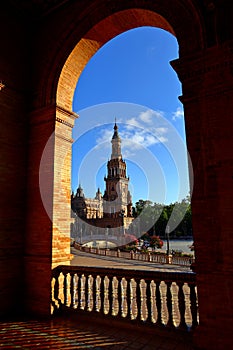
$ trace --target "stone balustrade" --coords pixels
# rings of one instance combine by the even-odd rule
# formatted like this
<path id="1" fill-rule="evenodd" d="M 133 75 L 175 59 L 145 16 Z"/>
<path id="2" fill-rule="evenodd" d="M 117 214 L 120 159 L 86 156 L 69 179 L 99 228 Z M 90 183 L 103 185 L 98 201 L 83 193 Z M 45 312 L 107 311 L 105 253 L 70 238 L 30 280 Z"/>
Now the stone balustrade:
<path id="1" fill-rule="evenodd" d="M 196 273 L 146 271 L 138 270 L 130 270 L 113 268 L 68 266 L 64 265 L 55 268 L 52 272 L 52 294 L 51 301 L 52 313 L 55 315 L 61 312 L 66 311 L 93 313 L 106 317 L 120 319 L 133 323 L 177 329 L 187 330 L 186 331 L 194 329 L 198 324 L 198 308 L 196 284 Z"/>
<path id="2" fill-rule="evenodd" d="M 168 256 L 164 253 L 155 253 L 157 252 L 150 253 L 145 253 L 141 252 L 125 251 L 106 249 L 101 249 L 94 247 L 89 247 L 81 246 L 76 243 L 75 242 L 74 247 L 77 249 L 87 253 L 102 255 L 112 257 L 116 257 L 140 261 L 152 262 L 162 264 L 170 264 L 189 267 L 195 262 L 195 258 L 193 257 L 182 256 L 170 255 Z"/>

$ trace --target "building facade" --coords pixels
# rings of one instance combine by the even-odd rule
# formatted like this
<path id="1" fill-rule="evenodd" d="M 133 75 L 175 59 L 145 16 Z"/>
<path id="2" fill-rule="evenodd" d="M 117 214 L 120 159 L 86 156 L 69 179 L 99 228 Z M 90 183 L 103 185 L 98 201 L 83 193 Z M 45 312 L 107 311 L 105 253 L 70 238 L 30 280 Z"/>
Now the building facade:
<path id="1" fill-rule="evenodd" d="M 77 240 L 80 236 L 80 231 L 85 232 L 86 235 L 94 231 L 99 231 L 95 228 L 120 229 L 114 231 L 118 234 L 124 234 L 129 227 L 133 220 L 132 211 L 132 198 L 129 189 L 129 178 L 127 175 L 126 162 L 123 160 L 121 150 L 121 139 L 118 132 L 118 127 L 115 122 L 113 135 L 111 140 L 112 146 L 111 158 L 107 163 L 107 175 L 104 179 L 106 184 L 106 188 L 103 195 L 98 187 L 95 198 L 86 198 L 80 184 L 75 195 L 73 192 L 71 198 L 72 217 L 74 218 L 74 222 L 71 226 L 71 237 Z"/>

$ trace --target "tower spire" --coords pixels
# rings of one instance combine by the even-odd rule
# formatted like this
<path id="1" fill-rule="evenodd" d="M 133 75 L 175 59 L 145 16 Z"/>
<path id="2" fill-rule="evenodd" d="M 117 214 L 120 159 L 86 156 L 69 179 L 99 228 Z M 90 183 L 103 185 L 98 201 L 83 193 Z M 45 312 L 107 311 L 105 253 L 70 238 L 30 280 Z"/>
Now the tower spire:
<path id="1" fill-rule="evenodd" d="M 121 151 L 121 140 L 118 133 L 118 127 L 116 123 L 116 117 L 115 120 L 114 131 L 113 135 L 111 143 L 112 143 L 112 150 L 111 159 L 120 159 L 122 158 Z"/>

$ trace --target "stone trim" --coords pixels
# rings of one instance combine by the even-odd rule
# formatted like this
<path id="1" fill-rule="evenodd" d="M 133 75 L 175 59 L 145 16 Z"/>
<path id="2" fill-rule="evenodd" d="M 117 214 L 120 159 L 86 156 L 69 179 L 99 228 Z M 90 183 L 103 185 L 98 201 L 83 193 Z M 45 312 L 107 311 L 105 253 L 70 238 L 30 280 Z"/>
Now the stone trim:
<path id="1" fill-rule="evenodd" d="M 55 121 L 62 124 L 67 126 L 72 129 L 73 128 L 75 119 L 77 119 L 79 117 L 78 114 L 75 113 L 62 107 L 58 105 L 56 105 L 56 114 Z M 65 117 L 64 119 L 60 116 L 56 115 L 59 114 L 60 114 L 64 116 Z M 70 120 L 70 122 L 65 120 L 68 117 Z"/>
<path id="2" fill-rule="evenodd" d="M 74 120 L 80 117 L 79 116 L 78 114 L 63 107 L 57 104 L 56 105 L 56 111 L 61 112 L 62 114 L 67 116 L 73 119 Z"/>
<path id="3" fill-rule="evenodd" d="M 57 121 L 55 122 L 58 122 L 67 126 L 71 128 L 72 130 L 73 126 L 71 123 L 67 122 L 64 120 L 58 117 L 57 116 L 55 120 Z"/>

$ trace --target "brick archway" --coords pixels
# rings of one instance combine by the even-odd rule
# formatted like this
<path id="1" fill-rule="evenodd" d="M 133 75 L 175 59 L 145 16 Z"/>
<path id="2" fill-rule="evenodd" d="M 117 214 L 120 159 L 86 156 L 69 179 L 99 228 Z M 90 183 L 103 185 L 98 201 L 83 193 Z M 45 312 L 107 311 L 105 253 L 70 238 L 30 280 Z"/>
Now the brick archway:
<path id="1" fill-rule="evenodd" d="M 51 216 L 52 226 L 48 219 L 44 218 L 47 226 L 45 234 L 45 238 L 49 243 L 43 251 L 34 244 L 39 260 L 46 250 L 47 256 L 43 262 L 45 271 L 56 265 L 69 263 L 70 257 L 70 243 L 69 239 L 70 223 L 67 219 L 70 215 L 70 205 L 69 198 L 70 188 L 72 129 L 76 117 L 72 111 L 72 102 L 75 88 L 80 75 L 88 61 L 102 45 L 120 33 L 133 28 L 143 26 L 151 26 L 163 28 L 176 36 L 179 44 L 179 51 L 180 59 L 172 63 L 179 75 L 183 87 L 186 117 L 189 121 L 187 141 L 191 140 L 191 156 L 194 161 L 194 170 L 198 161 L 196 157 L 196 142 L 192 137 L 197 110 L 189 106 L 190 98 L 194 98 L 199 95 L 198 86 L 192 76 L 192 61 L 205 47 L 204 30 L 197 12 L 191 1 L 184 4 L 179 0 L 171 2 L 167 0 L 146 2 L 138 0 L 136 7 L 133 1 L 127 1 L 121 4 L 116 0 L 111 8 L 100 4 L 88 7 L 80 14 L 78 8 L 72 5 L 67 19 L 72 19 L 67 27 L 62 23 L 51 43 L 49 59 L 43 67 L 39 67 L 38 73 L 39 81 L 35 103 L 36 112 L 32 113 L 32 118 L 40 123 L 42 114 L 45 121 L 50 120 L 50 127 L 41 142 L 41 147 L 43 151 L 48 138 L 52 135 L 50 152 L 44 167 L 49 167 L 50 200 L 48 205 Z M 48 297 L 48 288 L 38 288 L 40 278 L 34 286 L 38 291 L 29 291 L 32 295 L 36 294 L 45 301 L 43 306 L 39 305 L 39 312 L 49 306 L 49 299 L 44 298 L 46 293 Z M 28 260 L 28 281 L 32 278 L 32 273 L 38 266 L 38 261 Z M 35 310 L 37 306 L 32 302 L 30 308 Z M 78 18 L 78 24 L 74 21 L 75 13 Z M 50 281 L 47 277 L 45 284 L 49 285 Z M 204 170 L 197 167 L 199 174 Z M 199 79 L 197 71 L 195 78 Z M 43 271 L 39 273 L 44 276 Z M 195 205 L 199 205 L 198 200 Z"/>
<path id="2" fill-rule="evenodd" d="M 127 30 L 142 26 L 152 26 L 162 28 L 176 36 L 179 44 L 180 56 L 189 55 L 204 48 L 203 32 L 198 14 L 191 1 L 183 5 L 183 1 L 179 0 L 172 2 L 168 1 L 147 2 L 141 0 L 121 2 L 113 1 L 110 7 L 98 1 L 89 6 L 79 7 L 76 3 L 71 4 L 66 15 L 60 14 L 51 22 L 46 22 L 42 31 L 36 39 L 38 44 L 35 54 L 39 63 L 35 75 L 35 82 L 33 94 L 33 111 L 30 116 L 31 122 L 29 168 L 35 169 L 28 183 L 28 205 L 29 209 L 27 221 L 26 264 L 27 280 L 31 279 L 40 264 L 44 267 L 38 271 L 38 287 L 43 281 L 44 289 L 38 288 L 38 293 L 49 296 L 46 287 L 50 282 L 49 278 L 45 279 L 43 271 L 60 264 L 68 264 L 70 260 L 70 221 L 66 218 L 70 217 L 70 195 L 72 129 L 76 115 L 72 111 L 72 102 L 75 88 L 79 77 L 87 62 L 102 45 L 117 35 Z M 37 306 L 29 300 L 34 298 L 35 292 L 29 285 L 27 297 L 29 308 L 37 312 Z M 39 171 L 39 195 L 42 195 L 42 201 L 37 199 L 34 187 Z M 39 311 L 49 307 L 48 299 L 44 298 L 44 305 L 38 305 Z M 38 246 L 38 237 L 40 237 L 43 231 L 43 240 Z M 37 208 L 36 214 L 32 208 Z M 41 183 L 45 184 L 42 190 Z M 45 148 L 47 153 L 44 158 Z M 49 31 L 50 36 L 46 36 Z"/>
<path id="3" fill-rule="evenodd" d="M 59 177 L 54 177 L 54 188 L 61 189 L 54 192 L 53 207 L 53 264 L 55 265 L 63 260 L 68 260 L 68 248 L 69 240 L 67 240 L 70 224 L 65 218 L 69 217 L 70 205 L 68 198 L 68 194 L 71 188 L 70 179 L 71 147 L 71 134 L 75 116 L 72 112 L 72 105 L 74 92 L 80 75 L 91 57 L 95 54 L 100 47 L 120 33 L 130 29 L 142 26 L 152 26 L 164 29 L 177 36 L 175 32 L 176 26 L 179 33 L 178 28 L 183 22 L 177 16 L 177 24 L 173 15 L 172 20 L 173 27 L 159 12 L 159 10 L 163 13 L 164 9 L 162 5 L 159 9 L 159 5 L 156 12 L 151 10 L 134 8 L 115 12 L 101 20 L 94 25 L 88 27 L 89 29 L 70 52 L 61 71 L 57 85 L 56 102 L 56 124 L 55 139 L 54 172 L 62 175 Z M 201 36 L 197 42 L 198 23 L 196 23 L 196 32 L 194 29 L 194 18 L 190 19 L 190 35 L 195 33 L 196 46 L 202 42 Z M 75 30 L 70 35 L 70 42 L 76 37 Z M 187 19 L 187 9 L 183 8 L 186 23 Z M 171 17 L 167 10 L 167 17 Z M 68 52 L 66 47 L 63 52 Z M 61 244 L 61 236 L 64 244 Z M 181 6 L 177 5 L 180 11 Z M 65 167 L 63 160 L 66 160 Z M 59 246 L 57 248 L 57 241 Z"/>
<path id="4" fill-rule="evenodd" d="M 113 0 L 110 7 L 103 2 L 97 0 L 90 5 L 81 5 L 76 2 L 70 3 L 67 12 L 60 11 L 52 17 L 50 22 L 45 20 L 34 39 L 37 44 L 34 48 L 34 63 L 36 68 L 33 77 L 30 122 L 28 165 L 29 176 L 27 186 L 27 220 L 25 246 L 25 280 L 29 281 L 34 280 L 33 286 L 29 283 L 26 287 L 26 308 L 31 312 L 39 314 L 49 312 L 50 308 L 50 275 L 51 267 L 61 264 L 68 264 L 70 260 L 70 243 L 69 239 L 70 229 L 70 205 L 69 201 L 70 185 L 71 161 L 72 129 L 76 117 L 72 111 L 72 102 L 74 91 L 80 74 L 90 58 L 102 45 L 115 36 L 131 28 L 148 25 L 160 27 L 176 35 L 180 45 L 180 52 L 189 54 L 194 50 L 199 50 L 203 45 L 202 31 L 196 11 L 192 4 L 183 6 L 182 1 L 178 0 L 171 5 L 170 1 L 147 2 L 143 0 L 118 2 Z M 35 304 L 35 299 L 41 301 Z M 46 148 L 46 156 L 43 155 Z"/>
<path id="5" fill-rule="evenodd" d="M 182 98 L 186 120 L 186 133 L 188 149 L 193 163 L 195 184 L 192 201 L 194 237 L 196 242 L 197 276 L 201 325 L 194 335 L 201 349 L 209 346 L 210 339 L 214 339 L 217 329 L 222 329 L 219 338 L 219 344 L 230 335 L 230 329 L 224 326 L 224 313 L 222 309 L 216 310 L 206 303 L 206 294 L 211 298 L 212 305 L 220 305 L 222 301 L 221 294 L 213 294 L 213 290 L 221 290 L 224 285 L 225 301 L 229 299 L 229 295 L 232 284 L 228 281 L 225 263 L 233 267 L 230 248 L 225 243 L 228 239 L 231 229 L 231 224 L 225 213 L 225 206 L 229 209 L 231 205 L 231 197 L 226 195 L 226 183 L 231 186 L 230 181 L 231 177 L 224 175 L 221 181 L 219 174 L 221 167 L 225 168 L 225 174 L 229 174 L 230 170 L 229 153 L 225 154 L 220 167 L 217 159 L 223 159 L 220 149 L 216 148 L 214 142 L 218 137 L 215 131 L 219 126 L 220 119 L 217 115 L 228 102 L 231 95 L 232 84 L 230 79 L 226 78 L 230 76 L 230 60 L 231 54 L 226 46 L 224 54 L 218 46 L 211 48 L 218 40 L 213 23 L 205 26 L 199 12 L 195 9 L 193 1 L 145 1 L 140 1 L 111 2 L 111 6 L 107 7 L 100 3 L 98 9 L 94 6 L 88 8 L 88 21 L 85 16 L 81 30 L 73 24 L 69 27 L 70 32 L 63 52 L 59 52 L 56 58 L 60 66 L 57 77 L 56 101 L 58 106 L 68 111 L 72 109 L 73 93 L 80 74 L 90 58 L 102 45 L 115 36 L 129 29 L 145 25 L 163 28 L 176 36 L 179 46 L 179 59 L 171 63 L 177 72 L 182 85 L 183 94 Z M 226 77 L 225 83 L 229 86 L 229 95 L 221 89 L 222 76 Z M 229 131 L 226 125 L 225 132 L 228 136 L 225 140 L 222 132 L 221 144 L 227 147 Z M 212 234 L 215 238 L 215 242 L 211 241 L 211 249 L 206 249 L 210 242 Z M 210 15 L 211 9 L 208 5 L 206 10 Z M 210 215 L 210 211 L 216 213 L 215 218 Z M 50 92 L 50 96 L 55 94 L 55 89 Z M 219 234 L 222 243 L 219 245 Z M 211 347 L 216 346 L 213 340 Z M 217 257 L 218 265 L 213 257 Z M 215 61 L 220 63 L 217 67 Z M 222 193 L 224 201 L 220 198 Z M 225 218 L 223 224 L 221 217 Z"/>
<path id="6" fill-rule="evenodd" d="M 227 349 L 232 347 L 233 299 L 233 272 L 232 205 L 233 189 L 232 182 L 233 166 L 232 143 L 233 77 L 233 1 L 201 0 L 89 0 L 1 1 L 1 22 L 3 29 L 1 64 L 1 77 L 4 87 L 1 91 L 1 179 L 3 186 L 1 201 L 3 223 L 1 227 L 1 300 L 0 315 L 28 313 L 35 315 L 48 315 L 50 311 L 50 301 L 51 265 L 69 262 L 69 254 L 67 213 L 69 209 L 68 197 L 70 176 L 71 131 L 75 116 L 72 112 L 72 95 L 80 73 L 92 54 L 108 40 L 125 30 L 142 25 L 159 26 L 175 34 L 179 44 L 179 59 L 172 62 L 182 84 L 182 99 L 185 114 L 187 144 L 193 165 L 195 183 L 192 199 L 193 226 L 196 246 L 197 276 L 200 316 L 200 325 L 194 334 L 200 349 Z M 72 71 L 72 62 L 76 58 L 80 64 L 80 71 Z M 47 144 L 47 152 L 41 172 L 41 161 Z M 41 181 L 45 183 L 44 196 L 41 200 Z M 60 159 L 65 165 L 61 174 Z M 56 211 L 60 211 L 61 215 L 56 217 Z"/>

